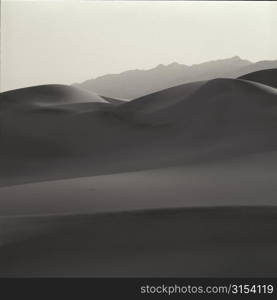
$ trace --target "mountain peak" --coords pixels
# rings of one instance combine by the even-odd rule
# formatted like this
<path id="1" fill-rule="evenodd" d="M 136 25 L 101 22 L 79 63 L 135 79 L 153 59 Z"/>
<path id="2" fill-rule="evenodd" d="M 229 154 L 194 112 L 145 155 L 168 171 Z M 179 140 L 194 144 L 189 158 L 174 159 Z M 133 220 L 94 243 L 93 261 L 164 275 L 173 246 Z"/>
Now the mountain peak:
<path id="1" fill-rule="evenodd" d="M 244 60 L 242 59 L 238 56 L 234 56 L 230 58 L 230 60 L 234 61 L 238 61 L 241 60 L 239 61 Z"/>
<path id="2" fill-rule="evenodd" d="M 169 64 L 168 63 L 167 67 L 174 68 L 179 68 L 182 67 L 180 68 L 187 67 L 187 65 L 178 63 L 179 62 L 173 62 Z"/>
<path id="3" fill-rule="evenodd" d="M 165 67 L 167 67 L 163 64 L 161 64 L 157 65 L 154 69 L 161 69 Z"/>

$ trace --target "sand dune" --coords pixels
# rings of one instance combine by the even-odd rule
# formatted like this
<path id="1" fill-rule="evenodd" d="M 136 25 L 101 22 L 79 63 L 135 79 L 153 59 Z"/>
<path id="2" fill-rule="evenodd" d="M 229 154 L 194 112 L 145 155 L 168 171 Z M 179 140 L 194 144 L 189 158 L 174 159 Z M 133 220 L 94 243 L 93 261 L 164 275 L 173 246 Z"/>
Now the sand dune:
<path id="1" fill-rule="evenodd" d="M 0 182 L 0 276 L 170 276 L 275 276 L 277 272 L 276 212 L 277 112 L 277 89 L 264 84 L 242 79 L 216 79 L 180 85 L 127 102 L 91 94 L 72 87 L 60 86 L 43 86 L 8 92 L 1 94 Z"/>
<path id="2" fill-rule="evenodd" d="M 264 70 L 258 71 L 251 73 L 250 73 L 240 77 L 240 79 L 249 80 L 255 82 L 261 83 L 272 87 L 277 88 L 277 69 L 268 69 Z"/>
<path id="3" fill-rule="evenodd" d="M 260 84 L 242 80 L 228 79 L 216 79 L 211 81 L 186 84 L 168 89 L 119 105 L 114 105 L 107 103 L 61 103 L 46 107 L 22 105 L 25 111 L 14 109 L 2 110 L 1 162 L 0 181 L 1 185 L 34 181 L 112 173 L 176 165 L 194 161 L 211 160 L 251 153 L 276 150 L 277 146 L 275 135 L 277 124 L 277 94 L 276 89 Z M 23 97 L 20 102 L 24 103 Z"/>
<path id="4" fill-rule="evenodd" d="M 254 206 L 277 205 L 276 174 L 277 152 L 250 155 L 232 159 L 202 163 L 180 165 L 172 167 L 88 177 L 83 177 L 63 180 L 49 181 L 4 187 L 0 188 L 0 216 L 28 215 L 73 214 L 116 212 L 136 210 L 188 207 L 231 206 L 245 205 Z"/>
<path id="5" fill-rule="evenodd" d="M 182 121 L 188 123 L 194 121 L 199 124 L 203 123 L 207 126 L 208 118 L 218 123 L 228 123 L 229 126 L 234 126 L 234 120 L 239 121 L 240 118 L 245 123 L 249 122 L 252 117 L 257 118 L 269 112 L 261 109 L 264 107 L 273 109 L 276 105 L 277 90 L 273 88 L 255 83 L 241 80 L 229 79 L 216 79 L 206 82 L 196 82 L 175 87 L 137 99 L 120 106 L 119 111 L 128 112 L 128 116 L 136 116 L 139 122 L 148 117 L 148 122 L 154 124 L 157 122 L 162 124 L 170 122 L 176 123 Z"/>
<path id="6" fill-rule="evenodd" d="M 275 207 L 238 207 L 212 208 L 200 208 L 148 211 L 93 215 L 53 216 L 1 218 L 1 227 L 10 230 L 10 239 L 6 238 L 5 243 L 0 248 L 0 276 L 74 276 L 118 277 L 131 276 L 150 276 L 164 277 L 169 276 L 198 277 L 211 276 L 238 277 L 242 276 L 265 277 L 275 276 L 277 271 L 277 262 L 276 258 L 277 244 L 276 240 L 277 228 Z"/>
<path id="7" fill-rule="evenodd" d="M 106 102 L 103 98 L 92 92 L 75 87 L 63 85 L 43 85 L 41 86 L 37 86 L 19 89 L 1 93 L 1 97 L 0 101 L 1 105 L 1 109 L 17 108 L 21 107 L 23 108 L 30 104 L 45 106 L 59 104 L 67 103 L 90 102 Z"/>

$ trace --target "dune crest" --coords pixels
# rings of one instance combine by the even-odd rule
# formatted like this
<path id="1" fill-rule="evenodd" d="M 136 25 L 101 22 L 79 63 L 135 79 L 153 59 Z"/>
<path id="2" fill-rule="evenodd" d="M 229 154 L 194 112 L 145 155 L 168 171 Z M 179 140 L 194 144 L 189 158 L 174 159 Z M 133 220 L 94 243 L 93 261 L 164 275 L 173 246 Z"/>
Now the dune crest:
<path id="1" fill-rule="evenodd" d="M 249 80 L 255 82 L 261 83 L 274 88 L 277 88 L 277 69 L 267 69 L 265 70 L 258 71 L 251 73 L 247 74 L 243 76 L 239 77 L 239 79 Z"/>
<path id="2" fill-rule="evenodd" d="M 42 86 L 37 86 L 18 89 L 1 93 L 0 102 L 3 110 L 4 106 L 5 108 L 17 106 L 21 106 L 32 105 L 38 105 L 45 106 L 63 104 L 69 103 L 90 102 L 107 102 L 95 93 L 75 87 L 63 85 L 40 85 Z"/>
<path id="3" fill-rule="evenodd" d="M 109 103 L 108 99 L 98 102 L 98 98 L 76 98 L 76 94 L 87 97 L 87 93 L 74 88 L 50 86 L 38 87 L 3 93 L 1 103 L 7 103 L 8 110 L 2 110 L 1 119 L 2 132 L 1 143 L 2 170 L 0 184 L 33 180 L 30 178 L 53 179 L 112 173 L 169 166 L 204 160 L 211 160 L 253 153 L 277 150 L 277 143 L 274 138 L 277 128 L 277 90 L 264 84 L 238 79 L 218 79 L 185 84 L 166 89 L 128 102 Z M 61 95 L 58 99 L 50 97 L 58 90 Z M 41 100 L 37 98 L 42 88 L 43 92 Z M 7 159 L 12 160 L 13 164 L 6 164 Z M 47 107 L 42 103 L 49 101 Z M 33 165 L 32 170 L 26 166 Z M 34 95 L 29 99 L 28 95 Z"/>
<path id="4" fill-rule="evenodd" d="M 174 86 L 130 101 L 91 94 L 73 87 L 63 86 L 42 86 L 8 92 L 1 94 L 0 179 L 0 276 L 88 276 L 105 277 L 116 276 L 257 276 L 271 276 L 277 273 L 276 248 L 276 216 L 277 106 L 277 89 L 264 84 L 245 79 L 219 78 Z"/>

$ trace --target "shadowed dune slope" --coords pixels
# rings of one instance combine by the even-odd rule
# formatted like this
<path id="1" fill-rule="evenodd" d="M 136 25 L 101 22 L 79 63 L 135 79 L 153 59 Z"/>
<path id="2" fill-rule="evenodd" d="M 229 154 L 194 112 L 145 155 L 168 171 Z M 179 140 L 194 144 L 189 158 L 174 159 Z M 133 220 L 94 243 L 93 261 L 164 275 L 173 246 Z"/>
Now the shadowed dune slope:
<path id="1" fill-rule="evenodd" d="M 185 84 L 161 91 L 118 105 L 94 97 L 78 89 L 61 86 L 35 87 L 1 94 L 0 129 L 0 277 L 33 276 L 90 276 L 94 277 L 159 276 L 206 277 L 277 276 L 277 210 L 276 206 L 277 116 L 277 89 L 253 81 L 237 79 L 215 79 Z M 62 178 L 74 178 L 69 180 L 55 180 Z"/>
<path id="2" fill-rule="evenodd" d="M 266 69 L 268 70 L 263 70 L 247 74 L 243 76 L 239 77 L 239 79 L 248 80 L 255 82 L 261 83 L 272 87 L 277 88 L 277 69 Z"/>
<path id="3" fill-rule="evenodd" d="M 76 89 L 65 104 L 67 97 L 54 106 L 34 105 L 20 105 L 21 109 L 13 107 L 1 113 L 1 141 L 0 157 L 2 168 L 0 175 L 1 182 L 10 182 L 14 176 L 18 178 L 32 173 L 35 178 L 40 178 L 40 173 L 49 172 L 47 179 L 113 173 L 140 169 L 162 167 L 196 161 L 217 159 L 255 152 L 272 151 L 277 149 L 276 133 L 277 127 L 277 90 L 266 85 L 238 79 L 214 79 L 214 80 L 190 83 L 161 91 L 118 105 L 106 103 L 84 103 L 84 98 L 78 98 L 78 103 L 73 102 Z M 23 103 L 24 98 L 17 99 L 16 92 L 9 92 L 14 96 L 15 102 Z M 35 98 L 37 103 L 45 103 L 45 97 L 43 93 L 41 100 Z M 12 99 L 8 93 L 4 93 L 4 99 Z M 8 165 L 7 160 L 13 161 Z"/>
<path id="4" fill-rule="evenodd" d="M 124 113 L 129 117 L 131 116 L 139 122 L 146 122 L 153 125 L 159 124 L 176 123 L 180 123 L 188 125 L 202 126 L 208 129 L 212 129 L 214 125 L 219 126 L 235 127 L 239 125 L 245 126 L 258 121 L 263 122 L 268 122 L 270 117 L 272 122 L 275 122 L 277 110 L 277 90 L 273 88 L 260 84 L 236 79 L 216 79 L 205 82 L 199 82 L 191 83 L 175 87 L 137 99 L 120 106 L 117 111 Z M 193 130 L 194 126 L 188 129 Z"/>
<path id="5" fill-rule="evenodd" d="M 277 179 L 276 174 L 277 152 L 255 154 L 229 160 L 214 161 L 209 163 L 187 164 L 172 167 L 95 176 L 68 179 L 0 187 L 0 216 L 67 214 L 85 214 L 105 212 L 114 212 L 147 209 L 187 207 L 228 206 L 246 205 L 251 206 L 277 205 Z"/>
<path id="6" fill-rule="evenodd" d="M 196 82 L 180 85 L 159 91 L 133 100 L 126 103 L 120 107 L 118 111 L 126 112 L 130 114 L 131 113 L 145 113 L 158 111 L 161 109 L 169 107 L 176 103 L 181 102 L 188 98 L 190 96 L 202 86 L 206 83 L 205 81 L 201 82 Z"/>
<path id="7" fill-rule="evenodd" d="M 211 276 L 218 277 L 223 276 L 227 277 L 254 276 L 265 277 L 276 276 L 277 268 L 277 260 L 276 256 L 277 246 L 276 238 L 277 232 L 277 212 L 275 207 L 232 207 L 218 208 L 203 208 L 172 209 L 92 215 L 50 216 L 0 218 L 1 228 L 7 228 L 6 232 L 1 232 L 2 242 L 0 249 L 0 276 L 74 276 L 110 277 L 139 276 L 162 276 L 202 277 Z"/>

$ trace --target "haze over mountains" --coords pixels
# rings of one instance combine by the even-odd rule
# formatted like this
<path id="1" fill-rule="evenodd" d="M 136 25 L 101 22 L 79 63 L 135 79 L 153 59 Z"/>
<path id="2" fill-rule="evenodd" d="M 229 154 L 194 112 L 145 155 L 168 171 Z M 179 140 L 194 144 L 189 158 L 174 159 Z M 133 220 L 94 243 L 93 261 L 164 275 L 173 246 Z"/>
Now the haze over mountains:
<path id="1" fill-rule="evenodd" d="M 277 60 L 267 61 L 262 61 L 254 63 L 236 56 L 235 57 L 207 62 L 189 66 L 177 63 L 177 62 L 167 65 L 163 65 L 161 64 L 154 68 L 149 70 L 132 70 L 117 74 L 108 74 L 94 79 L 90 79 L 82 83 L 76 84 L 76 85 L 99 94 L 110 97 L 132 99 L 170 87 L 181 84 L 196 81 L 207 80 L 217 78 L 236 78 L 251 72 L 266 69 L 277 68 Z"/>

